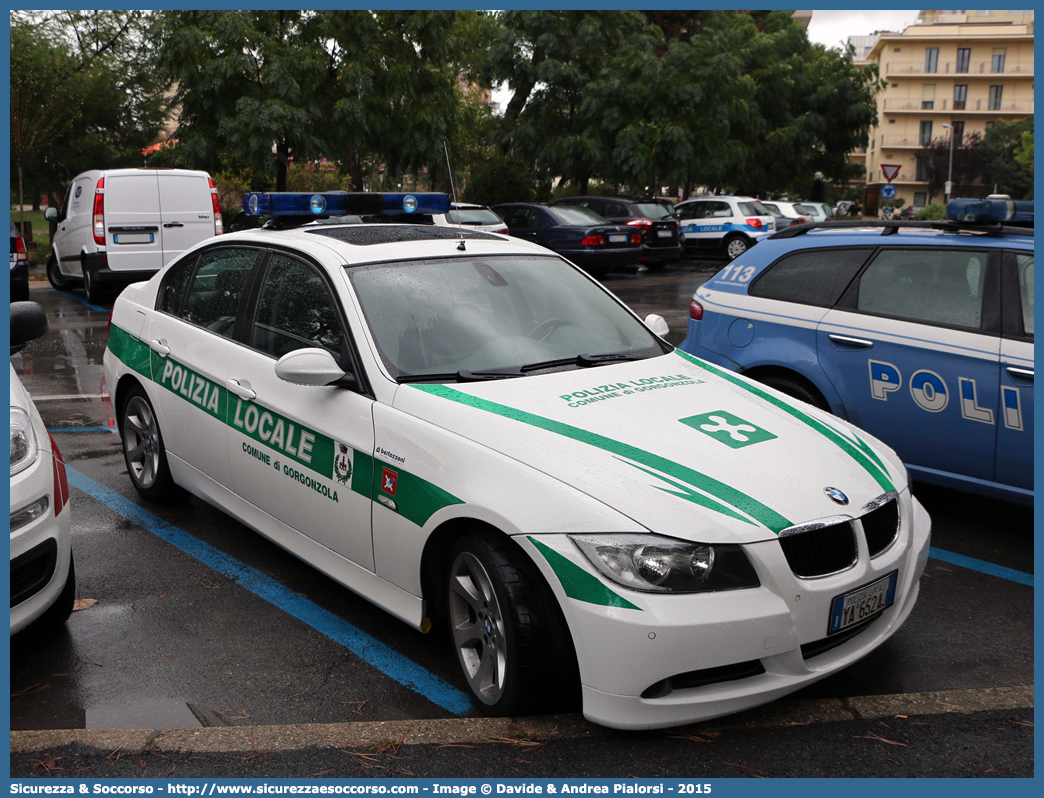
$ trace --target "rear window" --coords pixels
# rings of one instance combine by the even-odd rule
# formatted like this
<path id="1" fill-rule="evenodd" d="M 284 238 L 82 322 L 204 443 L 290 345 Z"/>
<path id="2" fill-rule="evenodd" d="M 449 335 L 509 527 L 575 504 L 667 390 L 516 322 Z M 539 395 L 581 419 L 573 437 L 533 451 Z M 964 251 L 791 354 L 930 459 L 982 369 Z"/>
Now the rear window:
<path id="1" fill-rule="evenodd" d="M 740 202 L 738 205 L 739 210 L 742 215 L 749 216 L 767 216 L 771 214 L 759 203 L 749 202 Z"/>
<path id="2" fill-rule="evenodd" d="M 800 204 L 795 204 L 793 207 L 798 214 L 812 216 L 816 215 L 816 209 L 808 205 Z"/>
<path id="3" fill-rule="evenodd" d="M 573 206 L 555 206 L 549 209 L 560 220 L 565 224 L 574 225 L 609 224 L 608 220 L 587 207 Z"/>
<path id="4" fill-rule="evenodd" d="M 655 220 L 669 217 L 672 215 L 670 210 L 666 206 L 659 203 L 637 203 L 631 206 L 634 213 L 640 216 L 644 216 L 650 219 Z"/>
<path id="5" fill-rule="evenodd" d="M 495 225 L 504 223 L 499 216 L 487 208 L 466 208 L 462 209 L 451 209 L 446 215 L 447 221 L 453 224 L 472 225 Z"/>

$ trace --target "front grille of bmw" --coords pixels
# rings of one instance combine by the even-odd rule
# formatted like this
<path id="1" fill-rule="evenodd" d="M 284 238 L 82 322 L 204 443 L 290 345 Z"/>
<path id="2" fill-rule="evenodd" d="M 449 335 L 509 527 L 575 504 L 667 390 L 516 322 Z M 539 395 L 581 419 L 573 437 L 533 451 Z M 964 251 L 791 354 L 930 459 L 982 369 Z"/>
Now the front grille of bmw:
<path id="1" fill-rule="evenodd" d="M 865 537 L 870 556 L 875 557 L 885 552 L 898 537 L 900 522 L 898 496 L 892 491 L 864 507 L 858 517 L 836 517 L 801 525 L 782 531 L 779 538 L 781 548 L 793 573 L 800 578 L 817 578 L 841 572 L 853 566 L 858 556 L 857 535 Z"/>

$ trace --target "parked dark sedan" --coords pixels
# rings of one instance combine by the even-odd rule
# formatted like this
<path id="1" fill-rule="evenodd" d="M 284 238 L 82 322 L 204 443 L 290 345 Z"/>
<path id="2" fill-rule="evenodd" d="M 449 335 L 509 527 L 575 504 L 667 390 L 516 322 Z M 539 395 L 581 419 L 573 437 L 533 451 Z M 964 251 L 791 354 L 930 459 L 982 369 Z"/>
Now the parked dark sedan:
<path id="1" fill-rule="evenodd" d="M 630 226 L 613 224 L 587 208 L 526 203 L 496 205 L 493 209 L 506 223 L 509 235 L 537 243 L 554 251 L 596 277 L 603 277 L 613 268 L 638 264 L 642 257 L 642 234 Z"/>
<path id="2" fill-rule="evenodd" d="M 673 209 L 668 203 L 654 199 L 632 199 L 617 197 L 584 195 L 559 199 L 550 204 L 552 208 L 567 206 L 588 208 L 613 223 L 627 225 L 642 232 L 642 264 L 654 271 L 681 258 L 683 250 L 683 244 L 678 221 Z"/>
<path id="3" fill-rule="evenodd" d="M 29 300 L 29 261 L 26 246 L 23 238 L 13 220 L 11 220 L 10 235 L 10 302 Z"/>

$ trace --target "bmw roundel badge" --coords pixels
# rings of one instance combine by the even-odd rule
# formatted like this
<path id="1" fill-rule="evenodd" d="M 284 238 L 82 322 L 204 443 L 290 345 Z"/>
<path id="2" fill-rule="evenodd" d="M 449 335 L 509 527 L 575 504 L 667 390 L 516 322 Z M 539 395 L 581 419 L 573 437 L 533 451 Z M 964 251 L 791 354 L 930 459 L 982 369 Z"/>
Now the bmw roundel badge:
<path id="1" fill-rule="evenodd" d="M 847 505 L 849 501 L 848 497 L 841 491 L 836 488 L 831 487 L 827 487 L 823 490 L 831 500 L 840 505 Z"/>

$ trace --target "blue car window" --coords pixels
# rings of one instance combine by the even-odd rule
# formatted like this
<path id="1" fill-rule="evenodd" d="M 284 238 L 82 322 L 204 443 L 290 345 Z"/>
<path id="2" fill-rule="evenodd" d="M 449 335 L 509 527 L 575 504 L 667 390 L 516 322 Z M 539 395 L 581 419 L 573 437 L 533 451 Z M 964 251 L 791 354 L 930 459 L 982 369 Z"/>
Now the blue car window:
<path id="1" fill-rule="evenodd" d="M 860 279 L 857 307 L 860 311 L 901 317 L 908 320 L 976 329 L 981 328 L 986 252 L 964 250 L 946 251 L 918 249 L 886 249 L 870 264 Z"/>
<path id="2" fill-rule="evenodd" d="M 831 307 L 836 304 L 844 291 L 872 252 L 873 248 L 850 248 L 841 250 L 803 250 L 784 257 L 771 266 L 752 284 L 749 293 L 754 296 L 821 307 Z"/>

